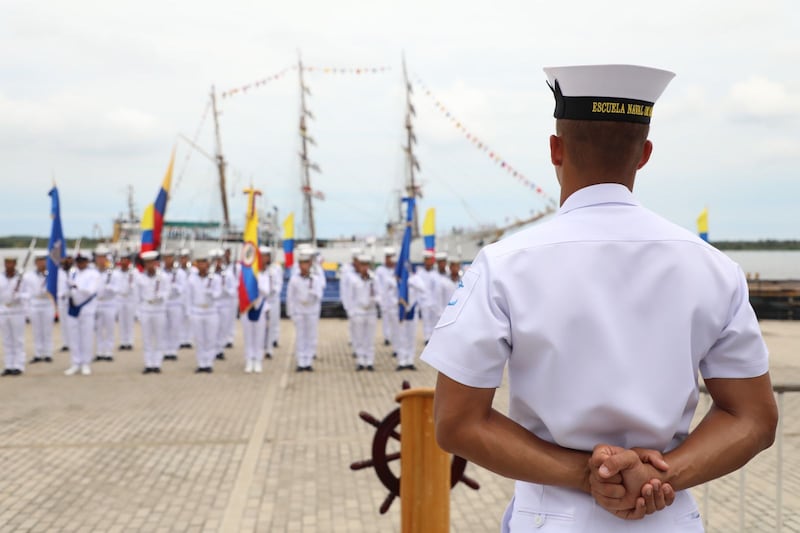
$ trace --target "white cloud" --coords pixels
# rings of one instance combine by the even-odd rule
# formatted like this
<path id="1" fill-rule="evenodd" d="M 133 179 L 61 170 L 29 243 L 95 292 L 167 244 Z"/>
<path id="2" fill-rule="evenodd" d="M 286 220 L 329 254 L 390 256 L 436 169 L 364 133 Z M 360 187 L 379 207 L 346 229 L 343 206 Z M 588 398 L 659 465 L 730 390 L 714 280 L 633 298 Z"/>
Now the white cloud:
<path id="1" fill-rule="evenodd" d="M 725 102 L 726 107 L 733 117 L 743 119 L 763 119 L 782 118 L 800 115 L 800 93 L 792 94 L 786 84 L 763 77 L 757 76 L 736 83 L 731 87 Z"/>

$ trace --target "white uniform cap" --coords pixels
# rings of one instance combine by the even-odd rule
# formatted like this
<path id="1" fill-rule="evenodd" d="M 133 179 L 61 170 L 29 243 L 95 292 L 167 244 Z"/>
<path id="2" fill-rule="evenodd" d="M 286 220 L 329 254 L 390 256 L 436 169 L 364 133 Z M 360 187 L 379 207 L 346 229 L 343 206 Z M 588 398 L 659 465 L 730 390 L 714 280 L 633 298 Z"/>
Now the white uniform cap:
<path id="1" fill-rule="evenodd" d="M 175 250 L 171 249 L 167 249 L 163 251 L 162 256 L 175 256 L 176 254 Z"/>
<path id="2" fill-rule="evenodd" d="M 34 255 L 34 259 L 45 259 L 49 257 L 49 253 L 46 251 L 36 251 Z"/>
<path id="3" fill-rule="evenodd" d="M 259 252 L 262 254 L 270 254 L 272 253 L 272 249 L 271 247 L 262 245 L 263 246 L 259 246 Z"/>
<path id="4" fill-rule="evenodd" d="M 143 261 L 155 260 L 158 259 L 159 254 L 158 252 L 154 250 L 149 250 L 151 251 L 146 251 L 141 253 L 140 256 Z"/>
<path id="5" fill-rule="evenodd" d="M 359 262 L 366 263 L 371 263 L 372 261 L 372 257 L 368 254 L 364 253 L 357 255 L 357 259 Z"/>
<path id="6" fill-rule="evenodd" d="M 433 258 L 434 256 L 434 251 L 430 250 L 424 250 L 422 254 L 422 257 L 425 258 Z"/>
<path id="7" fill-rule="evenodd" d="M 193 262 L 203 261 L 207 261 L 209 260 L 209 256 L 208 252 L 204 253 L 202 252 L 198 252 L 193 259 Z"/>
<path id="8" fill-rule="evenodd" d="M 215 259 L 223 257 L 223 252 L 219 249 L 213 249 L 208 251 L 208 255 L 209 259 Z"/>
<path id="9" fill-rule="evenodd" d="M 4 261 L 12 261 L 17 262 L 18 260 L 18 258 L 14 255 L 4 255 L 3 258 Z"/>
<path id="10" fill-rule="evenodd" d="M 298 262 L 303 261 L 310 261 L 312 256 L 312 255 L 309 249 L 298 250 Z"/>
<path id="11" fill-rule="evenodd" d="M 448 256 L 447 252 L 440 251 L 435 253 L 435 258 L 437 261 L 440 260 L 446 260 Z"/>
<path id="12" fill-rule="evenodd" d="M 109 254 L 109 249 L 105 246 L 102 246 L 102 245 L 95 248 L 94 252 L 95 256 L 102 255 L 104 256 Z"/>
<path id="13" fill-rule="evenodd" d="M 351 250 L 351 254 L 353 258 L 355 258 L 362 253 L 362 250 L 359 248 L 352 248 Z"/>
<path id="14" fill-rule="evenodd" d="M 396 251 L 394 247 L 385 247 L 384 250 L 384 255 L 387 256 L 392 256 L 396 255 Z"/>
<path id="15" fill-rule="evenodd" d="M 90 259 L 88 254 L 84 251 L 83 250 L 79 250 L 75 255 L 75 260 L 88 260 Z"/>
<path id="16" fill-rule="evenodd" d="M 554 117 L 559 119 L 617 121 L 649 124 L 652 114 L 653 106 L 675 74 L 668 71 L 647 67 L 631 65 L 586 65 L 582 66 L 548 67 L 543 69 L 548 79 L 548 83 L 555 96 L 555 106 Z"/>
<path id="17" fill-rule="evenodd" d="M 190 256 L 191 253 L 189 249 L 187 248 L 182 248 L 180 251 L 180 255 L 183 256 Z"/>

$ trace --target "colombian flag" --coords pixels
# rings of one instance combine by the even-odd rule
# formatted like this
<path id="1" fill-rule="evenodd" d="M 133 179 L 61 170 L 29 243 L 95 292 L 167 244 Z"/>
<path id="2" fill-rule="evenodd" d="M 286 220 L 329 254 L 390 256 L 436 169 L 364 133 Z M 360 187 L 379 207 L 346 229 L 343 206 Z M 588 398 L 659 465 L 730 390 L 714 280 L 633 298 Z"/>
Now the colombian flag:
<path id="1" fill-rule="evenodd" d="M 422 230 L 424 242 L 424 246 L 426 250 L 435 250 L 435 208 L 429 208 L 426 212 L 423 224 L 423 230 Z"/>
<path id="2" fill-rule="evenodd" d="M 294 233 L 294 214 L 290 213 L 283 223 L 283 235 L 282 240 L 283 246 L 285 267 L 289 268 L 293 266 Z"/>
<path id="3" fill-rule="evenodd" d="M 147 206 L 144 212 L 141 223 L 142 236 L 141 241 L 141 251 L 159 250 L 161 242 L 161 235 L 168 197 L 171 184 L 174 163 L 175 149 L 173 148 L 171 157 L 167 171 L 154 203 Z"/>
<path id="4" fill-rule="evenodd" d="M 708 208 L 704 208 L 700 214 L 697 219 L 697 230 L 700 237 L 704 241 L 708 242 Z"/>
<path id="5" fill-rule="evenodd" d="M 247 211 L 243 237 L 243 244 L 240 262 L 239 288 L 238 292 L 239 302 L 239 312 L 245 312 L 251 308 L 259 296 L 259 290 L 257 276 L 260 271 L 260 258 L 258 250 L 258 216 L 255 203 L 256 197 L 260 192 L 251 187 L 244 191 L 248 196 Z"/>

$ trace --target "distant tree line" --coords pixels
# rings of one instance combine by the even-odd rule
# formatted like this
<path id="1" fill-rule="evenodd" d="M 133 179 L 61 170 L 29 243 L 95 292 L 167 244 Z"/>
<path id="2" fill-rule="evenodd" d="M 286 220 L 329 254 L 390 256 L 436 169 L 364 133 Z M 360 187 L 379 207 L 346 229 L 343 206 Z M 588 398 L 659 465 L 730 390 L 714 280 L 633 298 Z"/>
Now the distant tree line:
<path id="1" fill-rule="evenodd" d="M 30 244 L 34 236 L 17 235 L 0 237 L 0 248 L 27 248 Z M 86 250 L 92 250 L 101 242 L 96 239 L 85 237 L 81 238 L 81 249 Z M 37 236 L 36 249 L 46 249 L 49 242 L 49 236 Z M 66 238 L 67 251 L 71 254 L 73 250 L 78 239 L 74 238 Z"/>
<path id="2" fill-rule="evenodd" d="M 800 250 L 800 240 L 781 240 L 765 239 L 767 240 L 747 241 L 744 240 L 740 241 L 735 240 L 729 241 L 712 241 L 711 244 L 721 250 Z"/>

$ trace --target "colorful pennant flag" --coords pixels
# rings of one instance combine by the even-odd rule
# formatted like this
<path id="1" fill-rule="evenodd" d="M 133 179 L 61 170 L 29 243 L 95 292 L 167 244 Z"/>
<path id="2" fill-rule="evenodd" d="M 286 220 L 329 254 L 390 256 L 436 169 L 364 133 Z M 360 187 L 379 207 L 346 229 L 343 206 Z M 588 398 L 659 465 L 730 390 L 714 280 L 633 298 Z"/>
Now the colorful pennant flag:
<path id="1" fill-rule="evenodd" d="M 699 237 L 704 241 L 708 242 L 708 209 L 706 206 L 701 212 L 697 219 L 697 229 Z"/>
<path id="2" fill-rule="evenodd" d="M 51 218 L 52 220 L 51 231 L 48 248 L 46 288 L 52 297 L 54 302 L 57 302 L 58 281 L 58 273 L 62 259 L 64 258 L 66 253 L 63 232 L 60 215 L 60 205 L 57 187 L 55 186 L 47 193 L 51 198 Z"/>
<path id="3" fill-rule="evenodd" d="M 412 232 L 411 228 L 414 210 L 415 198 L 411 197 L 406 197 L 401 200 L 407 204 L 407 212 L 406 225 L 403 237 L 402 245 L 395 269 L 395 273 L 398 279 L 398 306 L 399 320 L 401 321 L 413 319 L 416 303 L 409 308 L 409 294 L 408 279 L 411 272 L 410 251 Z"/>
<path id="4" fill-rule="evenodd" d="M 256 196 L 262 193 L 251 187 L 243 191 L 248 195 L 247 210 L 243 238 L 243 243 L 241 255 L 238 293 L 240 314 L 246 311 L 252 307 L 259 296 L 259 290 L 257 277 L 260 270 L 260 258 L 258 250 L 258 215 L 256 207 Z"/>
<path id="5" fill-rule="evenodd" d="M 426 212 L 425 218 L 424 218 L 422 231 L 425 249 L 433 251 L 435 250 L 435 208 L 431 207 Z"/>
<path id="6" fill-rule="evenodd" d="M 293 266 L 294 234 L 294 214 L 290 213 L 283 223 L 283 232 L 282 243 L 283 247 L 285 268 L 289 268 Z"/>
<path id="7" fill-rule="evenodd" d="M 173 148 L 171 157 L 167 171 L 157 195 L 155 202 L 147 206 L 144 212 L 141 223 L 142 234 L 141 243 L 141 252 L 159 249 L 161 244 L 161 236 L 163 224 L 171 183 L 173 171 L 175 155 L 175 148 Z"/>

